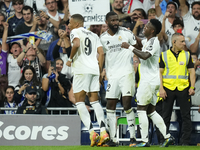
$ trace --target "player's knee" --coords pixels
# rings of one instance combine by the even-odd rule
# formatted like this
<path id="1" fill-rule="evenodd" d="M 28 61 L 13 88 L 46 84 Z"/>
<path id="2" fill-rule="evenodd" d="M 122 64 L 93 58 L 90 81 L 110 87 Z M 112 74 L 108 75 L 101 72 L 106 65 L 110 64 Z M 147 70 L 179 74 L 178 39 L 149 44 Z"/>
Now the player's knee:
<path id="1" fill-rule="evenodd" d="M 116 108 L 116 103 L 115 103 L 112 101 L 108 100 L 106 105 L 106 109 L 113 110 L 117 109 Z"/>
<path id="2" fill-rule="evenodd" d="M 131 109 L 131 105 L 129 105 L 125 104 L 124 106 L 124 110 L 127 111 Z"/>

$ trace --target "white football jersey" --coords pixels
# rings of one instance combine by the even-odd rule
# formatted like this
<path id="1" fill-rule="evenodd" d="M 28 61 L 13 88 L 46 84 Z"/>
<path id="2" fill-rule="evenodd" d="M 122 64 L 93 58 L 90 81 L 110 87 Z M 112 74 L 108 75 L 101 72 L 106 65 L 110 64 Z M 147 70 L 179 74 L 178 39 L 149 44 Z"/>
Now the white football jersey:
<path id="1" fill-rule="evenodd" d="M 73 58 L 72 68 L 72 72 L 75 74 L 90 74 L 99 75 L 99 67 L 97 57 L 97 48 L 102 46 L 98 36 L 90 31 L 85 29 L 82 27 L 74 29 L 73 29 L 70 34 L 70 39 L 73 47 L 73 43 L 72 43 L 75 38 L 79 38 L 80 40 L 80 47 L 79 47 L 77 52 Z"/>
<path id="2" fill-rule="evenodd" d="M 190 49 L 191 44 L 193 44 L 194 43 L 196 38 L 199 33 L 200 25 L 200 20 L 196 20 L 190 13 L 188 10 L 188 13 L 183 16 L 184 26 L 184 30 L 185 28 L 184 32 L 186 44 L 186 46 Z M 199 47 L 200 49 L 200 44 Z"/>
<path id="3" fill-rule="evenodd" d="M 140 60 L 141 64 L 140 69 L 141 79 L 140 77 L 140 82 L 147 82 L 152 85 L 158 85 L 160 84 L 159 67 L 159 63 L 160 49 L 160 45 L 159 41 L 157 37 L 153 37 L 147 41 L 147 39 L 144 39 L 142 42 L 143 46 L 142 51 L 147 52 L 149 52 L 152 56 L 145 60 L 141 59 Z"/>
<path id="4" fill-rule="evenodd" d="M 127 49 L 121 48 L 122 43 L 125 42 L 129 43 L 130 45 L 134 45 L 136 44 L 136 40 L 134 34 L 129 30 L 123 27 L 119 27 L 119 29 L 117 33 L 115 35 L 111 36 L 107 31 L 102 34 L 100 38 L 102 45 L 103 45 L 104 53 L 106 53 L 106 64 L 105 62 L 106 68 L 106 74 L 108 78 L 118 78 L 127 74 L 133 73 L 133 67 L 131 59 L 132 53 L 131 51 Z"/>

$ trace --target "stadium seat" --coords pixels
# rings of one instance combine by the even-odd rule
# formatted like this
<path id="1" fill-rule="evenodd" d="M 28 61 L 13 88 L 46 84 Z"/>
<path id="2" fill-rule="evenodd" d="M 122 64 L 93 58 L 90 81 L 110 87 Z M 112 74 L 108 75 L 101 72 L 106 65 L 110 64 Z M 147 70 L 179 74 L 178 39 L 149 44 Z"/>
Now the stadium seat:
<path id="1" fill-rule="evenodd" d="M 192 122 L 192 131 L 190 145 L 197 145 L 197 143 L 200 143 L 200 122 Z"/>
<path id="2" fill-rule="evenodd" d="M 122 128 L 120 128 L 120 125 L 126 125 L 126 129 L 127 127 L 128 123 L 127 125 L 127 121 L 126 117 L 119 117 L 117 120 L 117 141 L 118 143 L 122 142 L 126 142 L 125 143 L 130 141 L 130 139 L 126 133 L 126 137 L 124 139 L 122 136 L 122 132 L 121 134 Z M 135 128 L 137 124 L 138 125 L 139 125 L 139 121 L 138 117 L 135 117 Z"/>

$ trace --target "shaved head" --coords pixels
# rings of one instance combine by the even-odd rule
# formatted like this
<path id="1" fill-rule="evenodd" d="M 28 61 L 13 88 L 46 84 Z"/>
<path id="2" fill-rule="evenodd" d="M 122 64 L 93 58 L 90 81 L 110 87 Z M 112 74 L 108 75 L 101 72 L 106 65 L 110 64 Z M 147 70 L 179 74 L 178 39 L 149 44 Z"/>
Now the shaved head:
<path id="1" fill-rule="evenodd" d="M 82 24 L 84 23 L 84 19 L 82 15 L 78 14 L 75 14 L 70 17 L 73 18 L 74 21 L 79 23 Z"/>
<path id="2" fill-rule="evenodd" d="M 172 35 L 171 42 L 174 43 L 178 40 L 180 36 L 183 36 L 183 34 L 179 33 L 175 33 Z"/>

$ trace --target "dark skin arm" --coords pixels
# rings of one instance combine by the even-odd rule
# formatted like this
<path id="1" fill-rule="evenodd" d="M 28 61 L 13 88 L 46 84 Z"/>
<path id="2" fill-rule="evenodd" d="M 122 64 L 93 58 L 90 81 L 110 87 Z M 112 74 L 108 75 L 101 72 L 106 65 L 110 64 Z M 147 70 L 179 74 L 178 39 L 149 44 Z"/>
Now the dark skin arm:
<path id="1" fill-rule="evenodd" d="M 140 58 L 145 60 L 152 56 L 149 52 L 144 52 L 135 48 L 131 51 Z M 123 42 L 121 46 L 123 48 L 124 48 L 128 49 L 130 45 L 126 42 Z"/>

